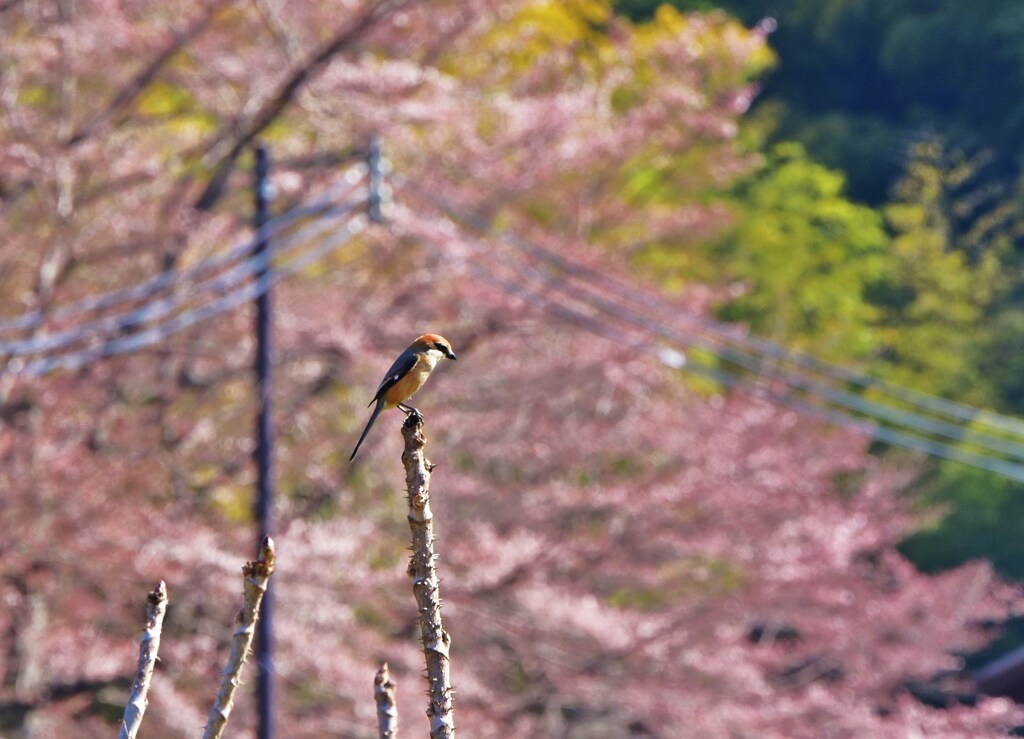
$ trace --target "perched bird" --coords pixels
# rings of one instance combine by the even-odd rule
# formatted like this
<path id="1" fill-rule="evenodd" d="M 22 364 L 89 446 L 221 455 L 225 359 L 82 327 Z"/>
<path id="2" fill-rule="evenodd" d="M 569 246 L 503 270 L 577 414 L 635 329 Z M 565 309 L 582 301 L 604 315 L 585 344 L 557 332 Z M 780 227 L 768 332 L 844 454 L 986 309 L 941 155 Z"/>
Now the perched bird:
<path id="1" fill-rule="evenodd" d="M 421 388 L 440 360 L 446 357 L 452 360 L 457 359 L 448 341 L 438 334 L 425 334 L 420 336 L 398 356 L 380 384 L 373 399 L 368 406 L 377 403 L 348 461 L 353 460 L 365 438 L 372 427 L 381 411 L 396 407 L 408 414 L 419 412 L 404 402 Z"/>

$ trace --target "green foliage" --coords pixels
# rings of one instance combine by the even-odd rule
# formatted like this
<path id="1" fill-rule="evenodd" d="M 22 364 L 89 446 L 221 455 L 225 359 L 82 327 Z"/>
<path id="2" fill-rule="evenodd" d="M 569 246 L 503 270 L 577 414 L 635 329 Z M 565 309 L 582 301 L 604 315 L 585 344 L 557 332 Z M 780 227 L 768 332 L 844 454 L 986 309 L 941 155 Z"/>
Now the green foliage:
<path id="1" fill-rule="evenodd" d="M 1024 309 L 1012 307 L 995 315 L 988 327 L 987 335 L 981 340 L 978 355 L 978 371 L 992 386 L 997 405 L 1002 411 L 1019 414 L 1024 413 Z"/>
<path id="2" fill-rule="evenodd" d="M 568 3 L 541 2 L 525 4 L 469 45 L 453 50 L 439 61 L 440 69 L 482 90 L 472 109 L 473 133 L 493 151 L 508 136 L 524 137 L 532 126 L 538 147 L 545 135 L 554 154 L 521 163 L 531 177 L 541 177 L 549 168 L 561 197 L 555 198 L 532 187 L 507 198 L 503 208 L 490 216 L 501 225 L 505 214 L 524 214 L 548 231 L 570 230 L 575 237 L 634 253 L 650 243 L 683 237 L 706 220 L 700 212 L 691 218 L 679 218 L 680 206 L 712 187 L 720 187 L 740 168 L 734 143 L 738 107 L 744 103 L 751 84 L 775 59 L 761 38 L 722 12 L 706 16 L 682 14 L 666 4 L 646 24 L 632 25 L 614 17 L 608 0 L 576 0 Z M 558 89 L 562 104 L 545 112 L 535 108 L 515 115 L 514 107 L 529 94 Z M 558 130 L 585 132 L 589 146 L 556 147 L 553 138 Z"/>
<path id="3" fill-rule="evenodd" d="M 991 215 L 985 233 L 955 227 L 956 218 L 972 208 L 970 185 L 982 165 L 976 160 L 948 153 L 937 139 L 918 144 L 883 218 L 879 211 L 852 203 L 844 197 L 842 175 L 812 162 L 798 145 L 777 146 L 762 168 L 730 193 L 730 205 L 737 216 L 737 226 L 708 250 L 707 258 L 722 278 L 741 282 L 747 290 L 721 307 L 722 318 L 747 322 L 758 333 L 830 358 L 865 360 L 876 373 L 902 384 L 985 406 L 1000 398 L 1005 407 L 1024 396 L 1019 348 L 1024 347 L 1024 311 L 1006 310 L 992 317 L 1005 290 L 1003 268 L 1009 244 L 999 200 L 983 205 Z M 909 542 L 907 551 L 923 566 L 934 569 L 952 566 L 987 553 L 1006 571 L 1015 575 L 1021 567 L 1013 564 L 1020 533 L 1016 513 L 1023 487 L 959 465 L 945 463 L 933 491 L 922 502 L 949 506 L 949 514 Z"/>
<path id="4" fill-rule="evenodd" d="M 592 77 L 601 73 L 603 56 L 614 53 L 604 28 L 611 16 L 611 10 L 606 0 L 572 0 L 568 2 L 537 2 L 521 8 L 504 22 L 482 35 L 478 46 L 451 56 L 440 65 L 442 69 L 461 79 L 471 79 L 491 76 L 499 69 L 508 84 L 515 85 L 527 71 L 534 71 L 540 60 L 555 61 L 554 67 L 566 75 Z"/>
<path id="5" fill-rule="evenodd" d="M 843 175 L 812 162 L 798 143 L 775 146 L 760 169 L 740 182 L 725 198 L 736 219 L 736 226 L 705 248 L 703 272 L 708 275 L 717 273 L 719 280 L 742 286 L 741 293 L 721 306 L 720 315 L 723 319 L 748 323 L 756 333 L 804 349 L 814 350 L 834 358 L 868 357 L 878 344 L 873 327 L 878 312 L 866 298 L 869 288 L 881 278 L 886 265 L 886 237 L 879 212 L 846 199 Z"/>
<path id="6" fill-rule="evenodd" d="M 736 225 L 705 249 L 659 246 L 644 253 L 641 260 L 672 286 L 693 278 L 733 287 L 740 293 L 720 306 L 721 318 L 747 322 L 755 332 L 835 360 L 860 360 L 874 372 L 900 384 L 1012 413 L 1024 413 L 1024 304 L 1020 201 L 1024 140 L 1024 3 L 1001 0 L 785 0 L 674 0 L 669 4 L 683 11 L 728 10 L 750 27 L 769 15 L 779 22 L 769 41 L 780 58 L 748 120 L 744 140 L 754 149 L 768 148 L 765 164 L 725 197 Z M 940 506 L 931 524 L 906 542 L 905 550 L 922 568 L 943 570 L 975 557 L 988 557 L 1007 575 L 1024 578 L 1024 486 L 958 464 L 941 463 L 921 499 L 923 507 Z M 659 0 L 619 0 L 616 11 L 640 21 L 654 17 Z M 643 195 L 668 192 L 653 172 L 637 170 L 632 186 Z M 874 204 L 877 210 L 855 205 L 850 199 Z"/>
<path id="7" fill-rule="evenodd" d="M 971 173 L 972 166 L 968 161 L 946 159 L 941 146 L 933 140 L 917 146 L 906 175 L 896 189 L 898 199 L 885 209 L 892 233 L 892 269 L 874 293 L 883 315 L 880 324 L 883 340 L 881 371 L 893 380 L 925 390 L 956 395 L 962 399 L 984 404 L 991 396 L 991 378 L 983 379 L 978 372 L 979 345 L 987 331 L 986 310 L 998 292 L 1000 267 L 998 245 L 979 251 L 973 260 L 967 248 L 956 248 L 950 213 L 954 208 L 953 188 Z"/>
<path id="8" fill-rule="evenodd" d="M 137 105 L 138 113 L 143 116 L 156 118 L 167 117 L 183 113 L 191 109 L 195 104 L 194 98 L 186 88 L 159 81 L 154 81 L 141 93 Z"/>
<path id="9" fill-rule="evenodd" d="M 939 467 L 930 490 L 922 499 L 926 506 L 939 506 L 945 513 L 904 541 L 900 549 L 926 571 L 937 571 L 951 568 L 971 559 L 987 558 L 1006 575 L 1018 579 L 1024 578 L 1024 486 L 980 470 L 951 463 L 943 463 Z"/>
<path id="10" fill-rule="evenodd" d="M 784 105 L 776 105 L 779 114 L 774 117 L 776 137 L 779 131 L 785 130 L 788 138 L 802 142 L 815 160 L 844 172 L 850 185 L 850 196 L 877 205 L 882 204 L 893 183 L 902 176 L 907 142 L 907 135 L 877 116 L 845 112 L 828 112 L 797 122 Z"/>
<path id="11" fill-rule="evenodd" d="M 682 10 L 707 12 L 721 7 L 723 3 L 712 0 L 691 0 L 687 2 L 680 2 L 668 3 L 663 0 L 616 0 L 615 7 L 617 12 L 636 21 L 646 21 L 653 17 L 660 6 L 665 5 L 672 5 Z"/>
<path id="12" fill-rule="evenodd" d="M 1017 177 L 1024 157 L 1024 10 L 1020 3 L 997 0 L 866 1 L 862 0 L 791 0 L 767 3 L 762 0 L 719 0 L 710 4 L 733 13 L 749 26 L 770 15 L 779 23 L 770 40 L 783 62 L 767 80 L 761 102 L 780 106 L 774 140 L 797 140 L 804 143 L 813 159 L 848 173 L 852 197 L 880 205 L 889 197 L 889 187 L 899 179 L 906 151 L 927 131 L 945 131 L 964 151 L 994 150 L 1000 177 Z M 618 11 L 638 21 L 650 17 L 659 3 L 645 0 L 623 0 L 615 4 Z M 707 0 L 672 0 L 671 4 L 683 10 L 706 10 Z"/>

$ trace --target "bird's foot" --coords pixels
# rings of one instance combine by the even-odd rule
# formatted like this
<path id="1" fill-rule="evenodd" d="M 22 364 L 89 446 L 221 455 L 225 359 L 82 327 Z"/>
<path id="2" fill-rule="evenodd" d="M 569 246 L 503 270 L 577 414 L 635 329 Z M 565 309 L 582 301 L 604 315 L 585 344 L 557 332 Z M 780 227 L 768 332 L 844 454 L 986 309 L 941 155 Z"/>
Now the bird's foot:
<path id="1" fill-rule="evenodd" d="M 423 422 L 424 418 L 421 412 L 414 407 L 403 405 L 405 404 L 397 404 L 399 409 L 406 413 L 407 416 L 405 424 L 410 426 L 419 424 Z"/>

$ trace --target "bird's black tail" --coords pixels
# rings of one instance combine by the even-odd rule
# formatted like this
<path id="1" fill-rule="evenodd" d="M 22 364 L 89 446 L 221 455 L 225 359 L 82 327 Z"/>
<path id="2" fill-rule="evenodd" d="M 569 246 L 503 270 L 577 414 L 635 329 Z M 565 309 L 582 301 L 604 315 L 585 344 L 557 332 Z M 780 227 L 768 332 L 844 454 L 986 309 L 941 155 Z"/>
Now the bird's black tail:
<path id="1" fill-rule="evenodd" d="M 383 407 L 384 403 L 383 398 L 378 400 L 378 401 L 351 455 L 349 461 L 350 462 L 354 459 L 360 447 L 376 420 Z"/>

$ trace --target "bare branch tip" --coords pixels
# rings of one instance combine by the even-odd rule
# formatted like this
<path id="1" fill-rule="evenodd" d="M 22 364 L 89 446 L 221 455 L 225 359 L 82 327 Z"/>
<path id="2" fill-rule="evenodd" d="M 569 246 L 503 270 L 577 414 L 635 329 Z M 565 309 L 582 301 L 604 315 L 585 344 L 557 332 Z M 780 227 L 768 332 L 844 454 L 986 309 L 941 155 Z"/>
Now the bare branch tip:
<path id="1" fill-rule="evenodd" d="M 248 576 L 268 577 L 274 572 L 276 561 L 276 550 L 272 537 L 265 536 L 261 544 L 258 560 L 247 562 L 243 567 L 243 575 Z"/>
<path id="2" fill-rule="evenodd" d="M 148 595 L 148 603 L 155 606 L 167 600 L 168 596 L 167 587 L 165 581 L 161 580 L 156 586 Z"/>
<path id="3" fill-rule="evenodd" d="M 263 538 L 260 548 L 260 559 L 264 561 L 271 561 L 275 558 L 276 552 L 275 544 L 272 538 L 268 535 Z"/>
<path id="4" fill-rule="evenodd" d="M 276 562 L 276 552 L 272 545 L 261 552 L 261 561 L 264 563 L 269 575 L 274 570 Z"/>

